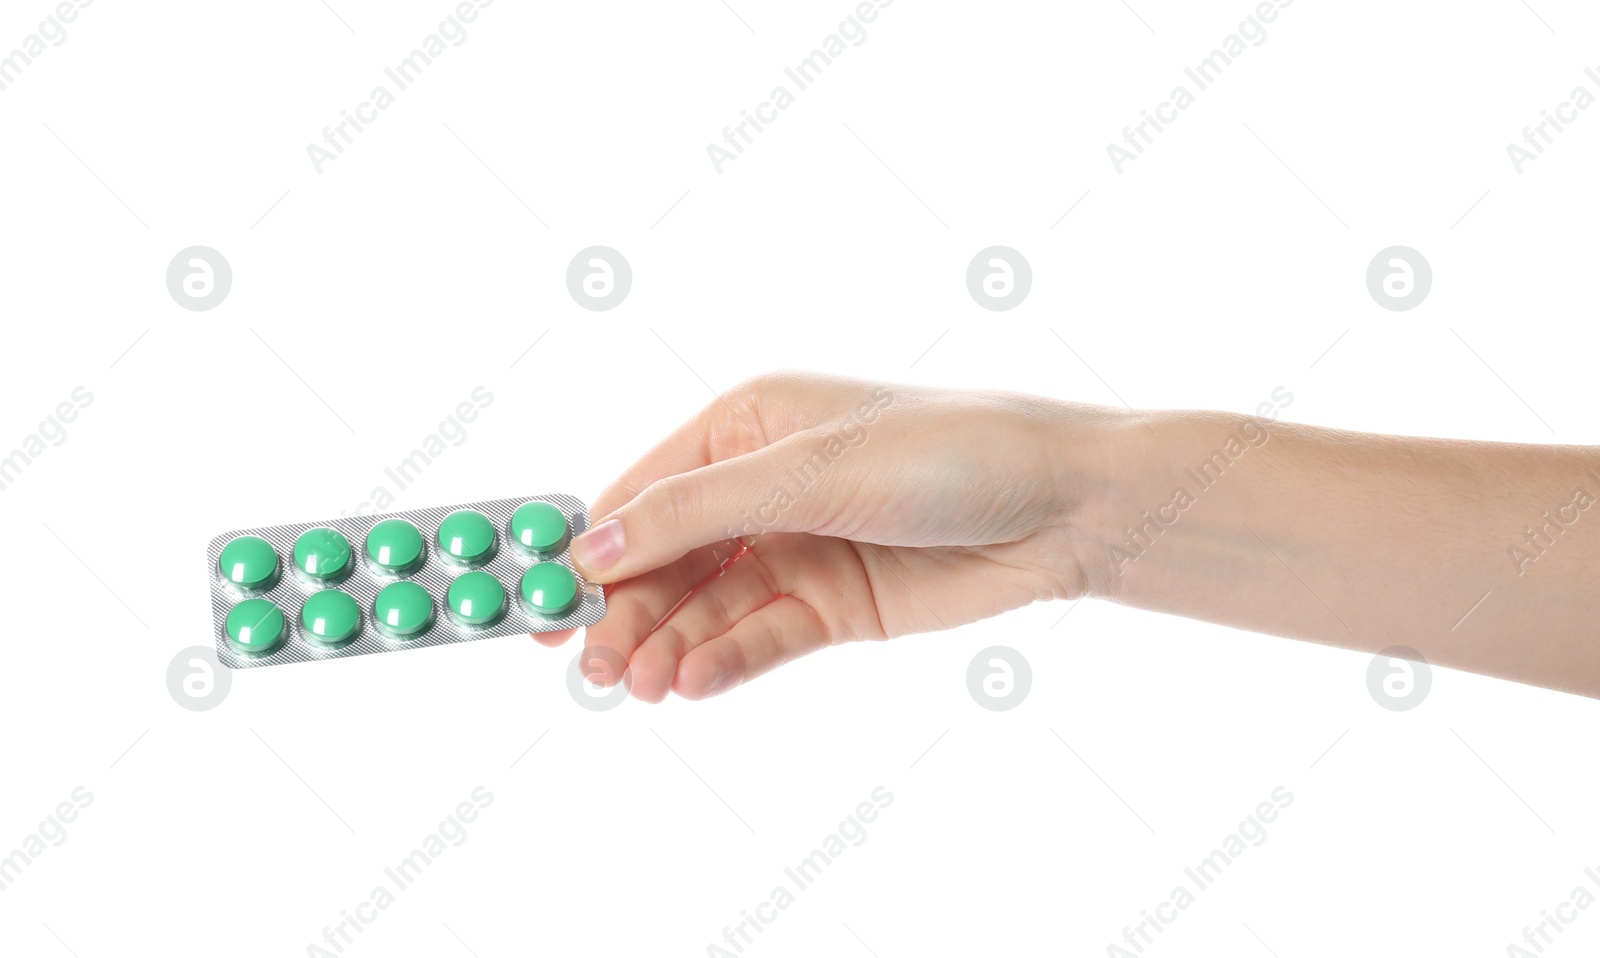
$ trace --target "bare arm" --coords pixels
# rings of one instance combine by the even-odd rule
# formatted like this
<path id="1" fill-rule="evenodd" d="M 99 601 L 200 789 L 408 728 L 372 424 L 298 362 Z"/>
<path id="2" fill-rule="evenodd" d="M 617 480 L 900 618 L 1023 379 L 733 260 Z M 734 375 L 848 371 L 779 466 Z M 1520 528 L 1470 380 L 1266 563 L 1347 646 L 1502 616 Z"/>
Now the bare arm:
<path id="1" fill-rule="evenodd" d="M 1014 394 L 889 385 L 801 374 L 759 377 L 718 398 L 628 469 L 594 504 L 595 527 L 573 541 L 572 556 L 589 578 L 607 584 L 610 612 L 586 636 L 590 673 L 602 684 L 618 680 L 625 666 L 634 695 L 647 701 L 719 694 L 801 655 L 833 644 L 946 629 L 1040 600 L 1091 596 L 1248 629 L 1367 651 L 1406 645 L 1439 664 L 1600 698 L 1600 450 L 1360 434 L 1215 412 L 1135 412 Z M 554 645 L 571 634 L 545 633 L 539 640 Z"/>
<path id="2" fill-rule="evenodd" d="M 1600 697 L 1600 508 L 1600 450 L 1585 447 L 1500 444 L 1364 434 L 1213 413 L 1147 413 L 1121 428 L 1119 478 L 1109 483 L 1086 532 L 1101 545 L 1089 562 L 1091 591 L 1119 602 L 1264 632 L 1370 651 L 1404 644 L 1437 664 Z"/>

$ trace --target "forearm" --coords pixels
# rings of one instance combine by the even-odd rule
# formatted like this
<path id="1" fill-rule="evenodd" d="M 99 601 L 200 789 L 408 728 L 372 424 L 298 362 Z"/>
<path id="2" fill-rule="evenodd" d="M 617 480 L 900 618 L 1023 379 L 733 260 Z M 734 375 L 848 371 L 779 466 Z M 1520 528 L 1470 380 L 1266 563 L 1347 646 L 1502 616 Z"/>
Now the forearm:
<path id="1" fill-rule="evenodd" d="M 1369 651 L 1409 645 L 1437 664 L 1600 697 L 1600 507 L 1600 450 L 1582 447 L 1497 444 L 1361 434 L 1212 413 L 1144 413 L 1115 428 L 1110 478 L 1087 503 L 1080 530 L 1089 589 L 1114 601 L 1258 631 Z"/>

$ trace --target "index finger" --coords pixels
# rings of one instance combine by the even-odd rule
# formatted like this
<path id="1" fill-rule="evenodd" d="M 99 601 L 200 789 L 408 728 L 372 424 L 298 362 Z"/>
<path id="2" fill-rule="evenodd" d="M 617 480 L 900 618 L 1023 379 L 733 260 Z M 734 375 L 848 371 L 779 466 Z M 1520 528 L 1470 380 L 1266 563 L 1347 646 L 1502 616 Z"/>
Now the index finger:
<path id="1" fill-rule="evenodd" d="M 644 454 L 596 498 L 591 509 L 591 526 L 630 501 L 651 484 L 666 477 L 685 473 L 767 444 L 760 422 L 746 391 L 737 388 L 728 395 L 721 395 Z"/>

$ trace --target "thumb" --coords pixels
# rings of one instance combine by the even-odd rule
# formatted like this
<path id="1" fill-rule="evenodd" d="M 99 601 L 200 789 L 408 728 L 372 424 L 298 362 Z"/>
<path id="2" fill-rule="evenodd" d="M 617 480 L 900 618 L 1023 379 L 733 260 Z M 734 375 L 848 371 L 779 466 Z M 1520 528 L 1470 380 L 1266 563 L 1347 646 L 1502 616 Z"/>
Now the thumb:
<path id="1" fill-rule="evenodd" d="M 571 542 L 570 555 L 577 568 L 590 581 L 611 584 L 669 564 L 697 548 L 728 539 L 774 531 L 807 531 L 817 512 L 818 484 L 831 461 L 825 456 L 809 456 L 816 448 L 797 449 L 797 442 L 812 438 L 799 432 L 758 450 L 656 481 Z"/>

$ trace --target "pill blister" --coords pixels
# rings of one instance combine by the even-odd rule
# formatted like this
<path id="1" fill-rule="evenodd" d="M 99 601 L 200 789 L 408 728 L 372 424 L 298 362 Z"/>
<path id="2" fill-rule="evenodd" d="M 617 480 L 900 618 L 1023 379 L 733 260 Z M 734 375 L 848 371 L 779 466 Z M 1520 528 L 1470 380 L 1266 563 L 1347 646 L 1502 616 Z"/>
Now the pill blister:
<path id="1" fill-rule="evenodd" d="M 326 659 L 589 626 L 605 616 L 605 596 L 600 586 L 586 581 L 571 564 L 567 548 L 571 538 L 586 530 L 588 518 L 584 502 L 570 495 L 555 494 L 229 531 L 212 538 L 206 550 L 218 661 L 233 669 Z"/>

